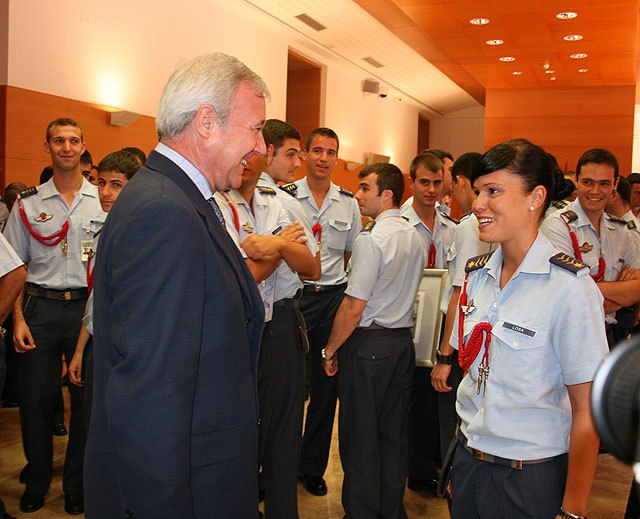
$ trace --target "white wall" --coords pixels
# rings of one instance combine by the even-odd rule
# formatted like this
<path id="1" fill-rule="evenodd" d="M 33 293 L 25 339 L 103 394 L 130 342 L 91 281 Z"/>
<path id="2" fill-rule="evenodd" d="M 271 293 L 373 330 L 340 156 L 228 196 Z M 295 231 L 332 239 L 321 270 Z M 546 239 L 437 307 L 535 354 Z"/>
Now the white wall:
<path id="1" fill-rule="evenodd" d="M 410 100 L 398 101 L 391 91 L 387 99 L 361 95 L 361 81 L 367 77 L 365 72 L 336 56 L 241 0 L 185 0 L 177 3 L 164 0 L 67 0 L 62 4 L 45 0 L 9 0 L 8 84 L 14 86 L 154 116 L 161 91 L 166 79 L 181 59 L 206 52 L 220 51 L 235 55 L 262 76 L 272 92 L 272 99 L 267 108 L 267 117 L 283 118 L 286 112 L 286 84 L 287 54 L 289 47 L 313 59 L 325 67 L 323 124 L 332 127 L 341 137 L 341 158 L 361 162 L 366 151 L 390 155 L 393 162 L 405 170 L 416 150 L 418 114 L 422 106 Z"/>
<path id="2" fill-rule="evenodd" d="M 464 153 L 473 151 L 481 153 L 484 151 L 484 107 L 480 106 L 478 107 L 462 110 L 448 114 L 439 119 L 431 120 L 429 133 L 430 137 L 430 147 L 442 149 L 450 152 L 455 158 Z"/>

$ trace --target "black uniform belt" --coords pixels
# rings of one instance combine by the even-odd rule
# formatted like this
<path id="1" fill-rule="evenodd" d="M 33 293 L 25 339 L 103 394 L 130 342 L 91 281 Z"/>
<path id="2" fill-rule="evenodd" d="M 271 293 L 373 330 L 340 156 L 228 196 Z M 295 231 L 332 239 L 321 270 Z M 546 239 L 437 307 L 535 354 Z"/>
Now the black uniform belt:
<path id="1" fill-rule="evenodd" d="M 303 289 L 304 293 L 313 293 L 333 291 L 342 289 L 346 287 L 346 283 L 342 283 L 335 285 L 325 285 L 309 284 L 305 284 Z"/>
<path id="2" fill-rule="evenodd" d="M 298 306 L 300 298 L 302 294 L 302 289 L 299 289 L 296 293 L 292 298 L 284 298 L 279 300 L 274 303 L 274 307 L 279 307 L 284 308 Z"/>
<path id="3" fill-rule="evenodd" d="M 59 290 L 44 288 L 36 284 L 30 283 L 26 283 L 25 290 L 26 294 L 51 300 L 66 301 L 81 299 L 86 299 L 88 296 L 88 289 L 84 288 Z"/>
<path id="4" fill-rule="evenodd" d="M 515 469 L 522 470 L 524 465 L 528 465 L 544 463 L 554 459 L 558 456 L 531 460 L 514 460 L 500 457 L 485 453 L 476 449 L 469 447 L 467 439 L 459 429 L 456 434 L 458 440 L 463 447 L 477 459 L 498 465 L 507 466 Z"/>
<path id="5" fill-rule="evenodd" d="M 363 330 L 383 330 L 392 329 L 390 328 L 384 327 L 376 323 L 371 323 L 371 324 L 365 327 L 357 327 Z"/>

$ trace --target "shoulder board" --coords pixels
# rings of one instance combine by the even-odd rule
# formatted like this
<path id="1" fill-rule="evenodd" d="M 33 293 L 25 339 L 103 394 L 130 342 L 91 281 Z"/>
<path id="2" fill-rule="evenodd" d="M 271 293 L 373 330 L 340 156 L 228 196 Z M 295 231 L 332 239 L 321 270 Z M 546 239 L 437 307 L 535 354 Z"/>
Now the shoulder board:
<path id="1" fill-rule="evenodd" d="M 608 219 L 613 222 L 615 222 L 621 224 L 627 224 L 627 221 L 622 218 L 607 213 Z"/>
<path id="2" fill-rule="evenodd" d="M 445 213 L 441 213 L 442 216 L 455 224 L 457 224 L 456 225 L 460 223 L 460 220 L 458 220 Z"/>
<path id="3" fill-rule="evenodd" d="M 297 193 L 298 186 L 294 183 L 290 183 L 288 184 L 279 186 L 280 189 L 286 192 L 290 195 L 295 197 Z"/>
<path id="4" fill-rule="evenodd" d="M 469 212 L 463 215 L 459 221 L 460 222 L 469 218 L 473 213 L 474 212 L 470 211 Z"/>
<path id="5" fill-rule="evenodd" d="M 33 186 L 23 190 L 19 193 L 19 197 L 23 199 L 33 195 L 37 193 L 37 186 Z"/>
<path id="6" fill-rule="evenodd" d="M 270 195 L 274 195 L 277 193 L 276 192 L 273 188 L 266 186 L 257 186 L 258 191 L 262 194 Z"/>
<path id="7" fill-rule="evenodd" d="M 103 229 L 104 228 L 100 228 L 99 230 L 95 232 L 94 237 L 94 239 L 100 235 Z"/>
<path id="8" fill-rule="evenodd" d="M 376 221 L 375 220 L 371 220 L 362 227 L 361 233 L 370 233 L 374 227 L 376 223 Z"/>
<path id="9" fill-rule="evenodd" d="M 577 214 L 573 211 L 571 210 L 569 210 L 562 213 L 561 212 L 561 216 L 563 216 L 568 220 L 566 221 L 571 222 L 577 220 L 578 218 Z"/>
<path id="10" fill-rule="evenodd" d="M 354 193 L 351 191 L 341 186 L 338 187 L 340 193 L 344 194 L 351 197 L 354 197 Z"/>
<path id="11" fill-rule="evenodd" d="M 468 273 L 481 268 L 484 267 L 494 252 L 489 252 L 489 253 L 471 258 L 467 262 L 465 268 L 465 272 Z"/>
<path id="12" fill-rule="evenodd" d="M 576 274 L 587 266 L 571 256 L 563 253 L 559 253 L 549 258 L 549 262 L 565 269 Z"/>
<path id="13" fill-rule="evenodd" d="M 562 209 L 568 205 L 568 204 L 569 203 L 564 200 L 558 200 L 552 204 L 552 207 L 559 209 Z"/>
<path id="14" fill-rule="evenodd" d="M 637 227 L 634 221 L 632 220 L 630 220 L 626 222 L 628 229 L 636 229 Z"/>

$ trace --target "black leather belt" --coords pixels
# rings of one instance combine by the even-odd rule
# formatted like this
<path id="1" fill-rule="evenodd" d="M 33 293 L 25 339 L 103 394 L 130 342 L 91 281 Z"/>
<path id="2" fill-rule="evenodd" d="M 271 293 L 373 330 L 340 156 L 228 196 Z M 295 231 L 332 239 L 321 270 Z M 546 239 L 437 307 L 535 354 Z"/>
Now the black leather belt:
<path id="1" fill-rule="evenodd" d="M 31 283 L 27 283 L 25 287 L 25 294 L 52 300 L 63 301 L 67 301 L 81 299 L 86 299 L 88 296 L 88 289 L 84 288 L 59 290 L 44 288 L 36 284 Z"/>
<path id="2" fill-rule="evenodd" d="M 459 442 L 463 447 L 477 459 L 487 462 L 499 465 L 506 466 L 519 470 L 523 470 L 523 466 L 528 465 L 544 463 L 552 460 L 559 456 L 530 460 L 516 460 L 508 459 L 489 454 L 470 447 L 468 445 L 468 440 L 459 429 L 456 434 Z"/>
<path id="3" fill-rule="evenodd" d="M 284 308 L 298 306 L 300 298 L 302 294 L 302 289 L 299 289 L 296 293 L 292 298 L 284 298 L 274 302 L 274 307 L 279 307 Z"/>
<path id="4" fill-rule="evenodd" d="M 371 324 L 365 327 L 358 327 L 359 329 L 366 330 L 384 330 L 391 329 L 382 326 L 376 323 L 371 323 Z"/>
<path id="5" fill-rule="evenodd" d="M 305 284 L 303 289 L 304 293 L 317 293 L 333 291 L 342 289 L 346 287 L 346 283 L 342 283 L 335 285 L 325 285 L 309 284 Z"/>

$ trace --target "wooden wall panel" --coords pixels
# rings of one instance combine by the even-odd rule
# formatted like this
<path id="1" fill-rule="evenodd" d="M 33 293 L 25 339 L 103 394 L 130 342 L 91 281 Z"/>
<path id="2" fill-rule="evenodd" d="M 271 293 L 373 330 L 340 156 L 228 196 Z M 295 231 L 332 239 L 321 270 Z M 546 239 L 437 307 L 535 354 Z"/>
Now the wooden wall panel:
<path id="1" fill-rule="evenodd" d="M 155 147 L 157 140 L 155 129 L 155 118 L 142 116 L 128 127 L 117 127 L 110 124 L 110 114 L 92 104 L 15 87 L 7 86 L 5 108 L 6 118 L 0 151 L 5 150 L 0 157 L 0 165 L 3 165 L 4 179 L 0 176 L 0 187 L 15 181 L 20 181 L 28 185 L 37 184 L 41 170 L 50 163 L 50 157 L 45 152 L 43 146 L 46 128 L 49 122 L 59 117 L 69 117 L 75 119 L 82 127 L 87 148 L 91 153 L 95 164 L 108 153 L 120 149 L 125 146 L 137 146 L 147 153 Z"/>
<path id="2" fill-rule="evenodd" d="M 319 126 L 320 122 L 321 92 L 321 68 L 314 69 L 294 70 L 288 70 L 287 85 L 287 100 L 286 121 L 293 125 L 299 130 L 302 136 L 302 140 L 301 144 L 304 149 L 307 136 L 311 131 Z"/>
<path id="3" fill-rule="evenodd" d="M 631 170 L 635 100 L 635 86 L 565 88 L 537 90 L 520 89 L 516 90 L 488 90 L 485 114 L 485 149 L 512 138 L 525 137 L 555 155 L 561 167 L 568 161 L 568 169 L 574 169 L 578 159 L 585 150 L 596 147 L 607 148 L 617 155 L 622 175 Z"/>

